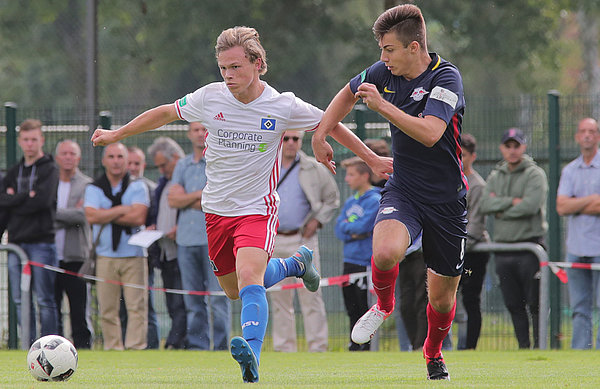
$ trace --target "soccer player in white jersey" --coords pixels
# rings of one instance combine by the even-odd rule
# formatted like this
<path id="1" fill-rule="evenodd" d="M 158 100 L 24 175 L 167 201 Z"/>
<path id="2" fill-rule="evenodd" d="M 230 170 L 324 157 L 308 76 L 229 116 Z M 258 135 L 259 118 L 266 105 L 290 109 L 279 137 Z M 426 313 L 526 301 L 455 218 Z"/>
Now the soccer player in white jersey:
<path id="1" fill-rule="evenodd" d="M 278 222 L 277 212 L 279 199 L 276 189 L 280 171 L 282 136 L 286 130 L 315 130 L 324 112 L 289 93 L 279 93 L 259 78 L 267 71 L 266 54 L 255 28 L 235 27 L 223 31 L 217 39 L 216 50 L 217 63 L 224 81 L 207 85 L 173 103 L 160 106 L 146 111 L 116 131 L 96 130 L 91 138 L 95 146 L 110 144 L 129 136 L 151 130 L 176 120 L 199 121 L 207 128 L 206 169 L 207 183 L 202 193 L 202 206 L 206 216 L 210 259 L 220 284 L 229 298 L 242 300 L 241 318 L 242 336 L 231 339 L 231 355 L 240 364 L 244 382 L 257 382 L 260 353 L 268 319 L 268 306 L 265 289 L 288 276 L 301 277 L 307 289 L 317 291 L 321 277 L 312 265 L 312 251 L 303 246 L 290 258 L 269 260 L 273 248 Z M 381 171 L 386 169 L 386 162 L 381 161 Z"/>

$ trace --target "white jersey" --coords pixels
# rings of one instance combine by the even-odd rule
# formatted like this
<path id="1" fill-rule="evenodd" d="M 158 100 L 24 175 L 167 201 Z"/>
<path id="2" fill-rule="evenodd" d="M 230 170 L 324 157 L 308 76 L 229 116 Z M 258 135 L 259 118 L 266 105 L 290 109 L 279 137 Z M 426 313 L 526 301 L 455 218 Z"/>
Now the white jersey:
<path id="1" fill-rule="evenodd" d="M 178 100 L 174 103 L 179 117 L 189 122 L 196 121 L 201 122 L 207 129 L 206 147 L 205 154 L 207 183 L 202 195 L 202 205 L 204 212 L 225 216 L 238 216 L 255 214 L 264 215 L 276 215 L 279 204 L 279 197 L 276 190 L 280 172 L 282 140 L 283 133 L 288 130 L 314 130 L 320 122 L 324 111 L 305 102 L 288 92 L 281 94 L 263 81 L 264 90 L 258 98 L 247 104 L 242 103 L 233 96 L 224 82 L 209 84 Z"/>

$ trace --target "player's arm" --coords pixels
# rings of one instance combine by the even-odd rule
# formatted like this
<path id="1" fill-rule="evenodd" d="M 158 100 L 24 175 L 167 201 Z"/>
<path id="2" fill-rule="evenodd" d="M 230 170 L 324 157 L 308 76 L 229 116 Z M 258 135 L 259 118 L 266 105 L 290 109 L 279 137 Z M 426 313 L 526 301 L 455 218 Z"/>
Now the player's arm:
<path id="1" fill-rule="evenodd" d="M 95 130 L 92 136 L 91 140 L 95 146 L 104 146 L 121 140 L 127 137 L 155 129 L 169 123 L 179 119 L 175 105 L 172 103 L 156 107 L 144 112 L 122 127 L 115 131 L 99 129 Z"/>
<path id="2" fill-rule="evenodd" d="M 446 129 L 447 123 L 443 120 L 433 115 L 429 115 L 422 118 L 413 116 L 407 114 L 397 107 L 383 98 L 375 85 L 368 83 L 362 83 L 358 88 L 355 98 L 362 98 L 363 102 L 372 110 L 380 114 L 410 137 L 428 147 L 432 147 L 439 141 Z"/>
<path id="3" fill-rule="evenodd" d="M 335 164 L 333 160 L 333 150 L 326 140 L 327 135 L 331 136 L 338 142 L 349 149 L 366 162 L 377 175 L 381 176 L 392 171 L 392 159 L 378 156 L 370 149 L 351 131 L 340 122 L 352 109 L 358 99 L 354 96 L 348 83 L 344 88 L 341 89 L 331 102 L 325 112 L 318 128 L 313 134 L 312 141 L 313 151 L 316 159 L 327 167 L 331 172 L 335 174 Z"/>

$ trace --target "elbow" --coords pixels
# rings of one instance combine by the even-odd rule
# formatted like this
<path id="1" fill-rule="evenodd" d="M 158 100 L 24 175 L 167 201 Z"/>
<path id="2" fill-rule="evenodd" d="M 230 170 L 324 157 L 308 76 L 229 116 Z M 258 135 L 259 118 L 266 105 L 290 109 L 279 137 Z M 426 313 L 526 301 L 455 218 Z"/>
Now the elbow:
<path id="1" fill-rule="evenodd" d="M 421 143 L 425 146 L 429 148 L 431 148 L 435 146 L 441 138 L 441 133 L 440 135 L 436 134 L 431 134 L 433 135 L 426 136 L 423 140 L 422 138 Z"/>

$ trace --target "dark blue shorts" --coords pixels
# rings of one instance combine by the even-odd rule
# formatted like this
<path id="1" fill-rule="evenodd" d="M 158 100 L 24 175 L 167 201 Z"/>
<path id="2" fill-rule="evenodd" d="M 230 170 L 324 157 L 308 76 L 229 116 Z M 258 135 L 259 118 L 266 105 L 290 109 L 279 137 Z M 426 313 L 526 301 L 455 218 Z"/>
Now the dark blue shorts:
<path id="1" fill-rule="evenodd" d="M 409 198 L 404 194 L 393 188 L 387 187 L 382 190 L 382 196 L 378 213 L 375 223 L 389 219 L 401 221 L 407 228 L 412 242 L 422 231 L 422 241 L 423 253 L 427 267 L 431 269 L 438 274 L 446 276 L 460 276 L 463 270 L 466 239 L 466 196 L 453 202 L 438 204 L 424 204 Z"/>

